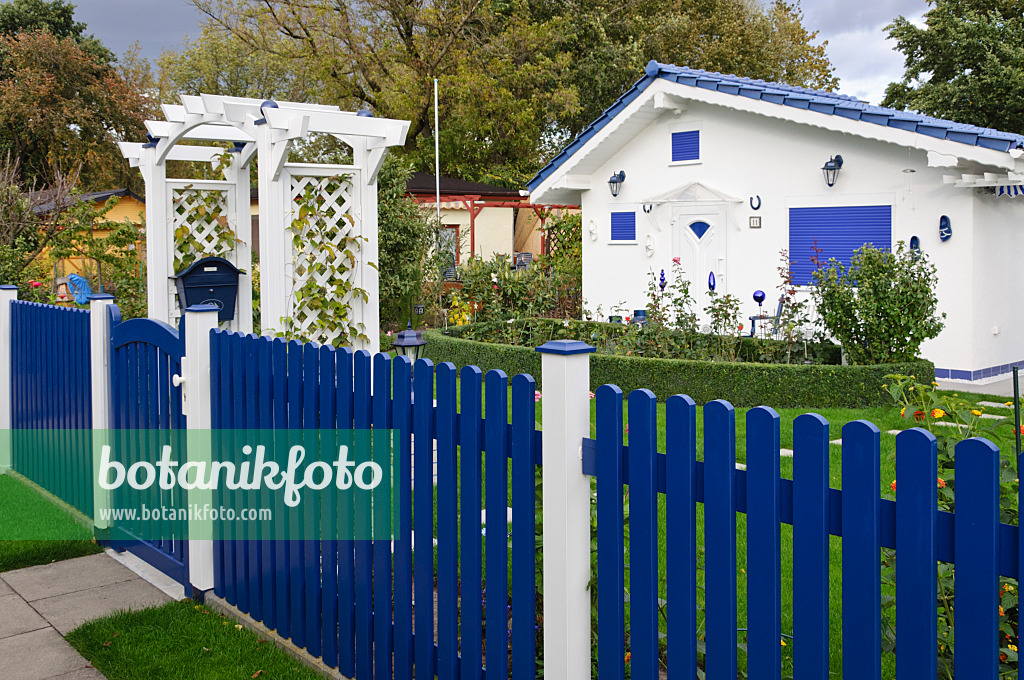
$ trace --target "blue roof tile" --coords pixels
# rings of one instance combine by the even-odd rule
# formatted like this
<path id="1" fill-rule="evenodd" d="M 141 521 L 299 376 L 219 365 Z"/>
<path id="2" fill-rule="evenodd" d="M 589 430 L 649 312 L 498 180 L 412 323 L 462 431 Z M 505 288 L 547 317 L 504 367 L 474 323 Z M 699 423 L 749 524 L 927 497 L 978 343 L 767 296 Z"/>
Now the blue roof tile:
<path id="1" fill-rule="evenodd" d="M 1002 151 L 1024 147 L 1024 136 L 931 117 L 916 113 L 896 110 L 868 104 L 848 95 L 735 76 L 659 63 L 652 60 L 645 68 L 645 75 L 620 97 L 527 183 L 531 191 L 537 187 L 656 79 L 661 78 L 677 83 L 768 102 L 905 130 L 941 139 Z"/>

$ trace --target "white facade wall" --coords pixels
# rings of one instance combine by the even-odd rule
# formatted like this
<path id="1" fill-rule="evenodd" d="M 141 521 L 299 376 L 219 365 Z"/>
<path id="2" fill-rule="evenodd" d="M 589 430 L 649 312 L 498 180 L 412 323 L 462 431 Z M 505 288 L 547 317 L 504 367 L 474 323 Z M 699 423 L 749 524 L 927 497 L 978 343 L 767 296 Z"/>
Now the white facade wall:
<path id="1" fill-rule="evenodd" d="M 938 368 L 974 370 L 1024 359 L 1024 347 L 1013 347 L 1024 331 L 1024 321 L 1009 302 L 1019 277 L 1012 263 L 1024 244 L 1024 200 L 975 195 L 976 190 L 943 183 L 943 174 L 958 174 L 964 170 L 928 168 L 925 151 L 692 101 L 681 114 L 665 112 L 623 146 L 610 161 L 588 175 L 593 188 L 582 192 L 584 277 L 583 286 L 587 309 L 607 315 L 620 302 L 628 314 L 645 306 L 649 272 L 671 271 L 674 229 L 686 229 L 685 219 L 671 227 L 669 205 L 653 208 L 654 224 L 641 208 L 645 200 L 695 181 L 743 202 L 717 206 L 702 203 L 690 211 L 718 215 L 720 235 L 724 236 L 724 261 L 717 289 L 740 297 L 743 319 L 758 312 L 752 292 L 759 288 L 767 293 L 766 308 L 774 314 L 780 250 L 789 247 L 789 208 L 829 206 L 891 205 L 893 243 L 916 235 L 938 270 L 939 309 L 947 315 L 945 330 L 921 350 Z M 690 125 L 701 128 L 701 161 L 693 164 L 671 164 L 671 131 Z M 615 244 L 610 241 L 610 212 L 636 209 L 637 243 Z M 837 153 L 845 159 L 835 187 L 827 187 L 820 167 Z M 618 197 L 611 197 L 607 177 L 621 170 L 627 174 Z M 941 215 L 951 218 L 953 239 L 940 243 L 937 226 Z M 694 292 L 706 289 L 708 271 L 694 273 Z M 748 227 L 750 216 L 761 217 L 761 229 Z M 750 198 L 760 196 L 760 210 L 751 209 Z M 810 258 L 810 253 L 790 253 L 793 259 Z M 650 235 L 654 254 L 645 246 Z M 992 326 L 1000 326 L 1000 334 L 993 335 Z"/>

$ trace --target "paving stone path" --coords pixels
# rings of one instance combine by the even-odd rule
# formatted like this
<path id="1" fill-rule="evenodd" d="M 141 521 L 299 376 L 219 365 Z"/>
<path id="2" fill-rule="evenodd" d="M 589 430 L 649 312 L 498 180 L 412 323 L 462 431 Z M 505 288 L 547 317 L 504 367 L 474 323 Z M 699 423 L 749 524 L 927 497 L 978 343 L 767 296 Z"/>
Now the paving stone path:
<path id="1" fill-rule="evenodd" d="M 171 598 L 107 554 L 99 554 L 55 563 L 0 573 L 0 677 L 4 680 L 104 680 L 104 676 L 61 637 L 85 622 L 120 610 L 144 608 L 165 603 Z"/>

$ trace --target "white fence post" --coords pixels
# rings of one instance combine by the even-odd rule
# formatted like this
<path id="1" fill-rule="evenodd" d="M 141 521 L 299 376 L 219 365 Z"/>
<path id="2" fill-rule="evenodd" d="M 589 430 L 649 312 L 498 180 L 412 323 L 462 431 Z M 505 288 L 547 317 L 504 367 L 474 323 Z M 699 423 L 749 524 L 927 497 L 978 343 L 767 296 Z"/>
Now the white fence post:
<path id="1" fill-rule="evenodd" d="M 211 305 L 195 305 L 185 309 L 185 355 L 182 360 L 182 374 L 174 378 L 176 384 L 182 385 L 183 404 L 182 409 L 187 418 L 188 436 L 188 461 L 205 461 L 207 471 L 212 463 L 211 438 L 212 417 L 211 378 L 211 332 L 218 327 L 218 308 Z M 213 522 L 207 517 L 189 512 L 189 536 L 200 536 L 204 538 L 189 539 L 189 578 L 193 596 L 200 597 L 214 587 Z M 195 488 L 188 492 L 188 505 L 194 508 L 212 507 L 212 490 Z"/>
<path id="2" fill-rule="evenodd" d="M 589 372 L 589 355 L 596 348 L 579 341 L 557 340 L 548 342 L 536 349 L 542 353 L 543 477 L 543 507 L 544 663 L 546 676 L 568 680 L 589 680 L 591 672 L 591 601 L 587 585 L 590 578 L 590 516 L 591 488 L 590 479 L 582 472 L 582 439 L 590 436 Z"/>
<path id="3" fill-rule="evenodd" d="M 4 474 L 12 468 L 12 443 L 11 433 L 12 421 L 11 346 L 12 342 L 11 333 L 11 302 L 17 298 L 17 287 L 13 285 L 1 285 L 0 290 L 0 474 Z"/>
<path id="4" fill-rule="evenodd" d="M 108 308 L 114 302 L 114 296 L 109 294 L 89 295 L 90 327 L 90 362 L 91 384 L 94 491 L 93 515 L 94 529 L 98 532 L 107 532 L 111 526 L 108 518 L 103 511 L 111 507 L 110 491 L 102 488 L 99 483 L 99 473 L 102 447 L 110 443 L 108 433 L 112 426 L 110 408 L 110 356 L 111 350 Z"/>

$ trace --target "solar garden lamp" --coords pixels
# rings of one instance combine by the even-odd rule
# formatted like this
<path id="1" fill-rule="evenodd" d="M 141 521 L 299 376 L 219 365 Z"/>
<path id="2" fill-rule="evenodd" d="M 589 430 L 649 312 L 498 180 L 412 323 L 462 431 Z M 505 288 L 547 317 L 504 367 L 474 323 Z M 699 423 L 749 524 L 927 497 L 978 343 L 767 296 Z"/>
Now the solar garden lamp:
<path id="1" fill-rule="evenodd" d="M 404 356 L 408 357 L 413 364 L 420 358 L 421 350 L 427 343 L 420 331 L 411 329 L 411 321 L 407 324 L 407 329 L 398 333 L 395 341 L 391 343 L 398 355 Z"/>
<path id="2" fill-rule="evenodd" d="M 830 158 L 824 165 L 822 169 L 825 180 L 828 187 L 832 187 L 835 185 L 839 171 L 843 165 L 843 160 L 842 156 L 837 154 L 836 156 Z"/>
<path id="3" fill-rule="evenodd" d="M 612 197 L 617 197 L 620 191 L 621 185 L 624 181 L 626 176 L 624 171 L 620 171 L 617 173 L 612 174 L 608 182 Z"/>

